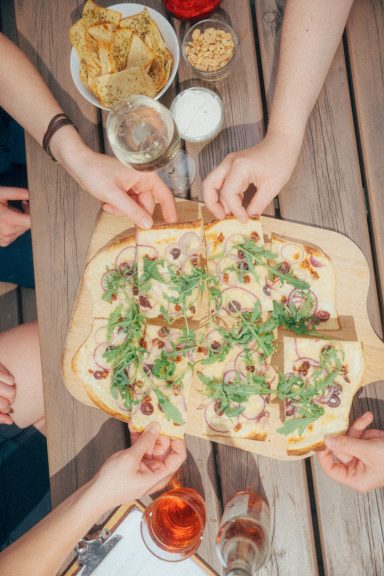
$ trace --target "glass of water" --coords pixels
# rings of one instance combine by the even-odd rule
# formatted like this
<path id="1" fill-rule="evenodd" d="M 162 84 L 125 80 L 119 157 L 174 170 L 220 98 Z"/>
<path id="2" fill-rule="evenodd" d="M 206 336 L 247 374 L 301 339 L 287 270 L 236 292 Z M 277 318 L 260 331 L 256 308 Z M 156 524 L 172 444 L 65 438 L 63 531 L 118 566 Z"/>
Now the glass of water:
<path id="1" fill-rule="evenodd" d="M 145 96 L 135 95 L 129 97 L 117 105 L 110 111 L 107 121 L 107 136 L 114 153 L 120 161 L 142 171 L 157 170 L 159 175 L 172 191 L 175 196 L 183 196 L 193 181 L 195 174 L 195 164 L 192 158 L 180 149 L 180 137 L 172 115 L 168 109 L 157 101 Z"/>

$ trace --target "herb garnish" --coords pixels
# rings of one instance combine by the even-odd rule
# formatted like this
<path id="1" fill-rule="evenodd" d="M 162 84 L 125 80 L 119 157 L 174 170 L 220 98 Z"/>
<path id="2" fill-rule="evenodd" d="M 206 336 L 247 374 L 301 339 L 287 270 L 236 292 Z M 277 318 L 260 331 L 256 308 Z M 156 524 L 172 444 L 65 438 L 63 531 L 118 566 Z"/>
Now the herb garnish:
<path id="1" fill-rule="evenodd" d="M 280 263 L 276 265 L 270 265 L 268 261 L 274 260 L 279 256 L 252 241 L 251 239 L 245 238 L 243 242 L 239 243 L 235 248 L 243 254 L 249 270 L 259 283 L 259 277 L 255 268 L 255 266 L 262 266 L 268 270 L 273 277 L 278 277 L 284 285 L 285 282 L 299 289 L 309 289 L 309 283 L 299 279 L 292 274 L 283 272 L 279 269 Z"/>
<path id="2" fill-rule="evenodd" d="M 313 370 L 309 380 L 299 374 L 279 375 L 279 381 L 277 389 L 277 396 L 282 400 L 288 400 L 294 405 L 298 417 L 286 419 L 283 426 L 276 431 L 283 434 L 290 434 L 297 431 L 300 436 L 308 425 L 320 418 L 325 412 L 324 407 L 313 401 L 319 398 L 326 392 L 327 388 L 335 383 L 336 378 L 340 375 L 343 364 L 343 353 L 331 345 L 323 347 L 320 356 L 320 366 Z"/>
<path id="3" fill-rule="evenodd" d="M 173 421 L 177 424 L 181 425 L 186 424 L 178 408 L 172 404 L 165 394 L 156 386 L 151 386 L 158 400 L 160 406 L 167 420 Z"/>

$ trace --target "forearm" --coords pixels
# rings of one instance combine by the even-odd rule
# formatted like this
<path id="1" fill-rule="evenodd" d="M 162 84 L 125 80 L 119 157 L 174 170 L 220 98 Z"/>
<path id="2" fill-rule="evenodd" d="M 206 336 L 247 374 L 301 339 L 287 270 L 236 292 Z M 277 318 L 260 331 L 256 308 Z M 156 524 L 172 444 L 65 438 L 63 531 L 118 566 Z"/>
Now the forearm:
<path id="1" fill-rule="evenodd" d="M 0 107 L 4 108 L 38 143 L 42 144 L 43 137 L 50 121 L 56 114 L 61 113 L 62 109 L 51 93 L 36 69 L 23 53 L 0 32 L 0 77 L 1 81 L 0 100 Z M 63 126 L 53 136 L 50 143 L 51 150 L 59 162 L 76 178 L 76 170 L 82 156 L 90 151 L 85 145 L 73 126 Z"/>
<path id="2" fill-rule="evenodd" d="M 56 573 L 67 556 L 77 543 L 98 519 L 105 509 L 100 506 L 102 499 L 98 498 L 97 487 L 92 481 L 80 489 L 67 499 L 38 524 L 16 542 L 6 549 L 0 555 L 0 574 L 10 576 L 24 576 L 27 567 L 29 576 L 51 576 Z"/>
<path id="3" fill-rule="evenodd" d="M 289 138 L 301 145 L 308 118 L 319 94 L 340 41 L 353 0 L 288 0 L 284 15 L 280 49 L 280 56 L 272 107 L 270 117 L 268 132 L 284 134 Z"/>

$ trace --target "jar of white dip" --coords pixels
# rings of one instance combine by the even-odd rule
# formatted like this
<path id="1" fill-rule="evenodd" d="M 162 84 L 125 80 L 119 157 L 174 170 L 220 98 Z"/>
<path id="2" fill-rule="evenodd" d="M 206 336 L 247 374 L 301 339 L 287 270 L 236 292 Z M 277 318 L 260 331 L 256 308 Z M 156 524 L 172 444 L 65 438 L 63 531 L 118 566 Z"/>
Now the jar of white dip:
<path id="1" fill-rule="evenodd" d="M 224 115 L 222 102 L 219 96 L 211 90 L 200 87 L 192 87 L 181 92 L 173 101 L 170 109 L 173 116 L 181 138 L 187 141 L 196 142 L 201 142 L 209 140 L 218 134 L 222 125 Z"/>

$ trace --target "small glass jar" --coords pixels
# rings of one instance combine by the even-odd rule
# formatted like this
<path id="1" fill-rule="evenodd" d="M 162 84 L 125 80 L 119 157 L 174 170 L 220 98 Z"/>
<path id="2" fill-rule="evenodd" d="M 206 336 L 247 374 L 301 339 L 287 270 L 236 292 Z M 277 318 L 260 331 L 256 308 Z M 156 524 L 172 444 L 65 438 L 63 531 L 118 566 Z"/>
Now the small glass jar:
<path id="1" fill-rule="evenodd" d="M 195 75 L 207 81 L 217 82 L 226 78 L 233 69 L 238 50 L 238 39 L 236 34 L 230 26 L 221 20 L 211 19 L 207 19 L 198 22 L 187 31 L 182 42 L 182 53 L 186 62 L 192 69 Z M 215 32 L 221 31 L 227 36 L 224 40 L 230 42 L 229 46 L 224 45 L 218 40 L 213 42 L 213 53 L 210 45 L 196 48 L 192 48 L 192 44 L 196 42 L 196 38 L 210 30 Z M 225 53 L 215 53 L 214 51 L 216 44 L 220 44 L 220 51 Z M 226 52 L 229 47 L 231 57 L 227 60 L 228 54 Z M 212 62 L 216 62 L 217 66 L 212 66 Z M 195 53 L 191 53 L 193 49 Z M 204 56 L 208 53 L 208 57 Z"/>
<path id="2" fill-rule="evenodd" d="M 204 142 L 209 140 L 216 136 L 222 127 L 224 116 L 224 110 L 222 102 L 219 96 L 211 90 L 201 87 L 191 87 L 181 92 L 173 101 L 170 109 L 177 127 L 180 137 L 184 140 L 191 142 Z"/>
<path id="3" fill-rule="evenodd" d="M 192 20 L 206 16 L 216 9 L 220 4 L 222 0 L 163 0 L 163 4 L 165 9 L 178 19 L 185 20 Z"/>

